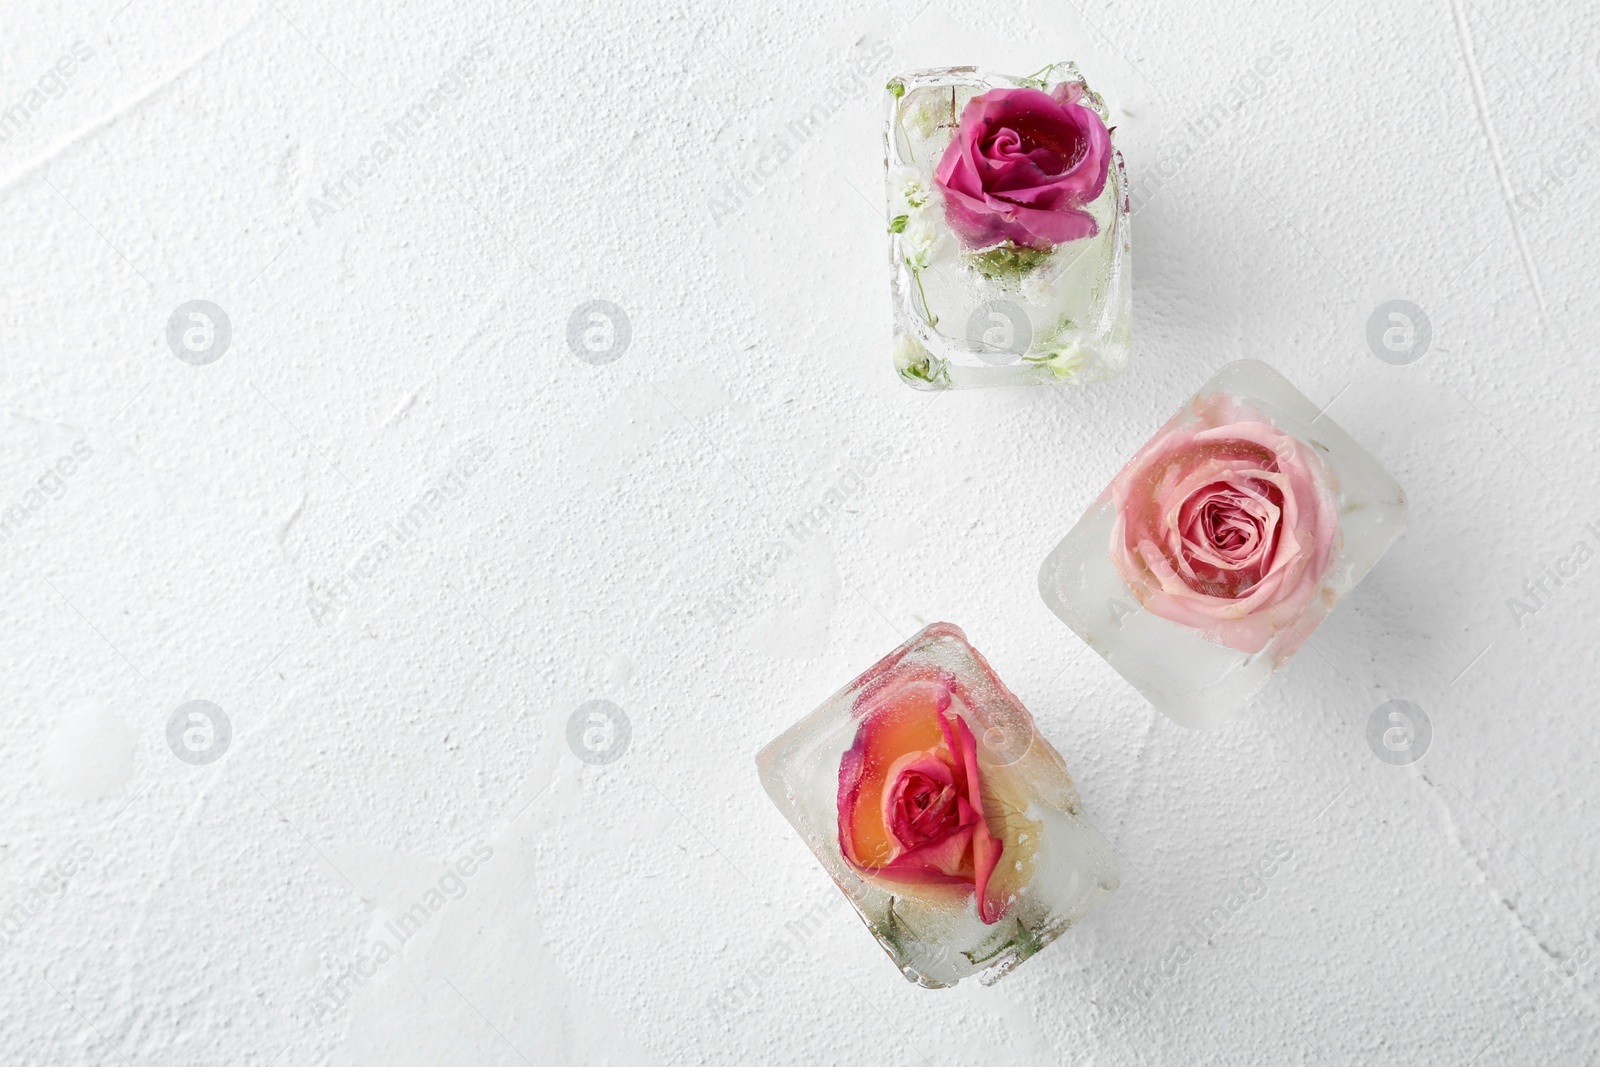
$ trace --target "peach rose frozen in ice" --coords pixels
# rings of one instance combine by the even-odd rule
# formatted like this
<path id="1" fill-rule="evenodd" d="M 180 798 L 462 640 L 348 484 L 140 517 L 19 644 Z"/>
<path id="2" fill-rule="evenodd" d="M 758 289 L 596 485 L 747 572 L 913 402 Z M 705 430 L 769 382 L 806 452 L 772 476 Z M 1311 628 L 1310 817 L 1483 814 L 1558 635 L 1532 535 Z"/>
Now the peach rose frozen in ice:
<path id="1" fill-rule="evenodd" d="M 902 975 L 925 988 L 949 987 L 972 975 L 989 985 L 1041 950 L 1104 902 L 1121 882 L 1114 852 L 1083 815 L 1079 796 L 1062 758 L 1038 731 L 1031 715 L 957 626 L 937 621 L 918 632 L 761 749 L 756 759 L 763 787 L 805 842 Z"/>
<path id="2" fill-rule="evenodd" d="M 992 925 L 1004 915 L 1010 900 L 1010 885 L 1002 887 L 993 876 L 1002 853 L 1015 846 L 1002 841 L 995 832 L 1004 822 L 993 809 L 1001 803 L 980 774 L 976 737 L 952 704 L 960 684 L 947 672 L 933 672 L 910 678 L 893 676 L 862 696 L 877 703 L 860 723 L 853 747 L 846 752 L 839 767 L 838 816 L 840 850 L 847 861 L 864 876 L 905 888 L 911 895 L 974 894 L 981 921 Z"/>
<path id="3" fill-rule="evenodd" d="M 1284 627 L 1294 625 L 1319 591 L 1337 543 L 1338 527 L 1332 477 L 1315 452 L 1304 443 L 1276 428 L 1267 417 L 1225 394 L 1216 394 L 1195 406 L 1194 417 L 1166 430 L 1143 450 L 1114 481 L 1110 490 L 1116 517 L 1111 543 L 1111 559 L 1145 608 L 1164 619 L 1194 628 L 1216 642 L 1249 655 L 1258 652 Z M 1287 646 L 1292 650 L 1305 638 L 1302 633 Z"/>

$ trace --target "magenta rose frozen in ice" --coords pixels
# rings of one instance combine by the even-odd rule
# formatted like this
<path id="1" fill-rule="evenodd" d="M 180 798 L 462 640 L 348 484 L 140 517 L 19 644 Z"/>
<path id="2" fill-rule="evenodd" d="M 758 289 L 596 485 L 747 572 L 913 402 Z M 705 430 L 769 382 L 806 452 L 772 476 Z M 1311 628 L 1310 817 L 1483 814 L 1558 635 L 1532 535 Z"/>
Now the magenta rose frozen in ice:
<path id="1" fill-rule="evenodd" d="M 1274 426 L 1269 417 L 1220 392 L 1195 405 L 1196 419 L 1174 427 L 1155 439 L 1117 476 L 1110 489 L 1115 517 L 1110 549 L 1115 566 L 1146 609 L 1163 618 L 1192 628 L 1222 645 L 1251 655 L 1262 650 L 1280 630 L 1294 625 L 1320 590 L 1339 537 L 1333 476 L 1310 447 Z M 1297 633 L 1283 646 L 1287 652 L 1298 646 L 1306 635 Z"/>
<path id="2" fill-rule="evenodd" d="M 1132 353 L 1130 201 L 1128 179 L 1109 124 L 1112 112 L 1074 64 L 1062 61 L 1023 77 L 961 67 L 907 71 L 886 82 L 884 125 L 886 200 L 894 323 L 893 366 L 903 382 L 918 390 L 1109 381 L 1123 371 Z"/>
<path id="3" fill-rule="evenodd" d="M 936 167 L 935 180 L 945 198 L 945 221 L 966 246 L 978 248 L 1008 240 L 1020 247 L 1040 249 L 1098 234 L 1097 222 L 1083 207 L 1098 198 L 1105 185 L 1112 152 L 1110 135 L 1098 112 L 1080 103 L 1081 85 L 1063 83 L 1050 92 L 1032 88 L 994 88 L 967 102 L 957 130 Z"/>

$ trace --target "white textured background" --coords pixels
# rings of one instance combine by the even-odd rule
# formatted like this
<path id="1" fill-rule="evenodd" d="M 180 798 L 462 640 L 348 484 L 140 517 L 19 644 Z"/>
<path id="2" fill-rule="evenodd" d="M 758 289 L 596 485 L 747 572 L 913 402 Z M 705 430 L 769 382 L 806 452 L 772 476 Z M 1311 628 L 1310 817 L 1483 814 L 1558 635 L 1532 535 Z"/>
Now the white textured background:
<path id="1" fill-rule="evenodd" d="M 8 0 L 0 40 L 0 108 L 24 105 L 1 145 L 0 507 L 26 516 L 1 543 L 6 667 L 0 714 L 0 1058 L 8 1065 L 393 1064 L 1582 1063 L 1600 1043 L 1597 563 L 1518 618 L 1507 603 L 1600 523 L 1595 464 L 1600 26 L 1590 4 L 1470 0 L 1261 4 L 939 3 L 924 7 L 602 3 Z M 1411 494 L 1407 534 L 1248 713 L 1214 733 L 1187 733 L 1160 717 L 1045 609 L 1034 588 L 1038 563 L 1136 446 L 1217 366 L 1243 355 L 1273 362 L 1383 461 Z M 1125 858 L 1125 886 L 1105 909 L 998 986 L 927 992 L 902 981 L 757 786 L 752 753 L 924 622 L 961 624 L 1067 757 L 1091 815 Z M 891 375 L 877 123 L 881 80 L 897 69 L 966 61 L 1022 74 L 1073 57 L 1109 100 L 1135 187 L 1135 362 L 1103 387 L 917 395 Z M 493 855 L 397 954 L 318 1010 L 317 997 L 479 842 Z M 1366 345 L 1367 318 L 1389 299 L 1414 300 L 1433 322 L 1432 348 L 1408 367 L 1379 362 Z M 1435 735 L 1420 763 L 1391 767 L 1367 746 L 1367 717 L 1391 697 L 1425 708 Z M 167 718 L 192 698 L 221 705 L 236 731 L 222 760 L 192 767 L 167 748 Z M 192 298 L 224 308 L 234 339 L 218 362 L 192 367 L 167 348 L 166 317 Z M 569 715 L 595 698 L 625 709 L 632 739 L 614 763 L 580 763 L 565 740 Z M 623 307 L 632 337 L 615 362 L 592 366 L 568 348 L 568 317 L 591 299 Z M 1294 854 L 1213 938 L 1176 962 L 1191 929 L 1277 841 Z M 313 202 L 417 103 L 429 118 L 331 214 Z M 93 53 L 53 95 L 28 96 L 78 40 Z M 376 566 L 387 526 L 421 501 L 428 519 Z M 317 619 L 310 602 L 359 565 L 345 607 Z M 80 440 L 92 455 L 60 482 L 45 473 Z M 818 533 L 788 529 L 815 508 Z"/>

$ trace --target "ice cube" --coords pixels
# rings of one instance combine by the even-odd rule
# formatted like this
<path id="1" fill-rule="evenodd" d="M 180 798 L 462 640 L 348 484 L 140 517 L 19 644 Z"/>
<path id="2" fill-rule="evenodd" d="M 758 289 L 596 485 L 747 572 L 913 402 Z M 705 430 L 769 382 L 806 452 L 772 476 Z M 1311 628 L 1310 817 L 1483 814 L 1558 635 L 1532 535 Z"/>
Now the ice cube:
<path id="1" fill-rule="evenodd" d="M 1040 592 L 1050 608 L 1162 712 L 1191 729 L 1216 725 L 1248 702 L 1303 643 L 1334 605 L 1365 576 L 1403 530 L 1406 513 L 1404 493 L 1378 462 L 1270 366 L 1249 360 L 1227 364 L 1143 446 L 1045 560 L 1040 573 Z"/>
<path id="2" fill-rule="evenodd" d="M 1126 174 L 1107 123 L 1106 107 L 1071 63 L 1057 63 L 1029 77 L 1008 77 L 966 67 L 908 72 L 887 82 L 885 127 L 889 236 L 894 312 L 894 364 L 903 381 L 922 389 L 1001 385 L 1080 383 L 1110 379 L 1123 371 L 1131 350 L 1130 232 Z"/>
<path id="3" fill-rule="evenodd" d="M 976 973 L 988 985 L 1030 957 L 1103 902 L 1120 882 L 1113 850 L 1088 821 L 1062 758 L 1036 730 L 1032 717 L 954 625 L 937 622 L 918 633 L 761 750 L 756 760 L 763 785 L 904 975 L 924 987 L 945 987 Z"/>

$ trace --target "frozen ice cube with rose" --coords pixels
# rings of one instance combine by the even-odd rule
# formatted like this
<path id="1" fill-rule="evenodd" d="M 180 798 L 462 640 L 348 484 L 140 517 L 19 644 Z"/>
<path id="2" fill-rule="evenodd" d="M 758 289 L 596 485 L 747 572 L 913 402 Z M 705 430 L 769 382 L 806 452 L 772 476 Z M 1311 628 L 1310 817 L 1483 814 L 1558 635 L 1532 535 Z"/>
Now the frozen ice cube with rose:
<path id="1" fill-rule="evenodd" d="M 1042 564 L 1039 587 L 1048 606 L 1159 709 L 1180 724 L 1197 728 L 1215 725 L 1237 712 L 1303 644 L 1331 609 L 1367 574 L 1404 529 L 1406 514 L 1405 494 L 1378 462 L 1275 370 L 1260 361 L 1243 360 L 1225 366 L 1135 454 Z"/>
<path id="2" fill-rule="evenodd" d="M 908 72 L 888 81 L 884 124 L 896 371 L 906 383 L 921 389 L 1000 385 L 1079 383 L 1105 380 L 1122 372 L 1131 351 L 1130 237 L 1127 181 L 1104 104 L 1071 63 L 1057 63 L 1026 77 L 1001 76 L 965 67 Z"/>
<path id="3" fill-rule="evenodd" d="M 924 987 L 947 987 L 970 975 L 990 984 L 1033 955 L 1104 901 L 1120 882 L 1113 850 L 1087 820 L 1063 759 L 1037 731 L 1033 718 L 956 626 L 941 622 L 928 626 L 765 747 L 756 758 L 762 784 L 904 975 Z"/>

